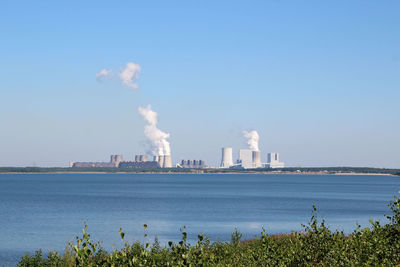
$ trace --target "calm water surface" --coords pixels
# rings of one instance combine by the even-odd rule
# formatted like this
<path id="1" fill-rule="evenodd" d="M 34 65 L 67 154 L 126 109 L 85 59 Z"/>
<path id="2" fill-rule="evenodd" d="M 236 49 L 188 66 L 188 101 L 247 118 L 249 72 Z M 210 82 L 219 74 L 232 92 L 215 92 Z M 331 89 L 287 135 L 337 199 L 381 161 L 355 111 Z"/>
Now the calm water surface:
<path id="1" fill-rule="evenodd" d="M 269 234 L 302 230 L 301 224 L 309 221 L 313 203 L 317 205 L 320 216 L 324 218 L 332 229 L 339 229 L 349 233 L 355 228 L 357 222 L 364 226 L 369 226 L 368 219 L 373 218 L 386 222 L 383 215 L 390 213 L 387 205 L 400 188 L 400 178 L 388 176 L 353 175 L 349 176 L 329 175 L 270 175 L 224 174 L 208 175 L 186 174 L 0 174 L 0 263 L 13 266 L 26 251 L 31 253 L 40 248 L 45 252 L 51 249 L 62 252 L 68 241 L 74 241 L 75 235 L 80 235 L 83 223 L 86 220 L 94 239 L 102 241 L 105 248 L 111 249 L 112 244 L 120 245 L 118 230 L 121 226 L 126 233 L 126 239 L 143 241 L 143 224 L 148 224 L 148 240 L 153 240 L 156 234 L 163 245 L 169 240 L 178 241 L 180 237 L 179 228 L 185 225 L 189 234 L 189 240 L 193 243 L 198 233 L 203 232 L 213 240 L 230 241 L 230 234 L 237 227 L 243 234 L 243 238 L 251 238 L 260 234 L 263 225 Z"/>

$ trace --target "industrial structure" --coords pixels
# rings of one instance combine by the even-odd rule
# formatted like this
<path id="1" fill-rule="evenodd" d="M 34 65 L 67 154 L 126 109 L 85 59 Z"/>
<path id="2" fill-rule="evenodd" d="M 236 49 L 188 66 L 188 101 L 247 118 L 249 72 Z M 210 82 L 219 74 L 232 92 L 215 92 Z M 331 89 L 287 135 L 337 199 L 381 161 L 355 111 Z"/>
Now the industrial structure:
<path id="1" fill-rule="evenodd" d="M 251 168 L 261 168 L 262 166 L 261 159 L 261 155 L 260 151 L 256 151 L 248 149 L 240 149 L 239 152 L 239 158 L 237 161 L 237 165 L 238 165 L 242 168 L 246 169 Z"/>
<path id="2" fill-rule="evenodd" d="M 135 161 L 138 162 L 147 162 L 148 160 L 148 159 L 147 155 L 136 155 L 135 157 Z"/>
<path id="3" fill-rule="evenodd" d="M 223 147 L 222 150 L 222 158 L 220 166 L 222 168 L 229 168 L 233 165 L 232 148 L 233 147 Z"/>
<path id="4" fill-rule="evenodd" d="M 252 168 L 254 168 L 252 153 L 253 151 L 249 149 L 240 149 L 239 152 L 239 157 L 237 161 L 237 164 L 240 164 L 241 167 L 245 169 Z"/>
<path id="5" fill-rule="evenodd" d="M 135 155 L 135 161 L 126 161 L 120 162 L 118 167 L 121 168 L 134 168 L 143 169 L 154 168 L 158 168 L 158 163 L 155 161 L 148 161 L 148 159 L 147 155 Z"/>
<path id="6" fill-rule="evenodd" d="M 70 167 L 79 168 L 115 168 L 119 166 L 119 163 L 123 161 L 123 159 L 122 155 L 111 155 L 110 158 L 110 162 L 70 162 Z"/>
<path id="7" fill-rule="evenodd" d="M 158 168 L 158 163 L 154 161 L 124 161 L 119 164 L 119 168 L 132 168 L 143 169 Z"/>
<path id="8" fill-rule="evenodd" d="M 255 169 L 256 168 L 261 168 L 262 166 L 261 159 L 261 155 L 260 151 L 252 151 L 252 163 Z"/>
<path id="9" fill-rule="evenodd" d="M 159 156 L 154 156 L 152 160 L 158 163 L 158 167 L 163 168 L 172 168 L 172 162 L 171 157 L 170 155 L 166 155 L 162 156 L 163 155 Z"/>
<path id="10" fill-rule="evenodd" d="M 180 164 L 177 164 L 177 167 L 180 168 L 204 168 L 206 167 L 204 161 L 202 160 L 182 160 Z"/>
<path id="11" fill-rule="evenodd" d="M 111 155 L 110 162 L 70 162 L 70 167 L 75 168 L 171 168 L 172 166 L 171 155 L 159 156 L 154 156 L 153 161 L 149 161 L 147 155 L 136 155 L 134 161 L 123 161 L 122 155 Z"/>
<path id="12" fill-rule="evenodd" d="M 220 168 L 240 168 L 244 169 L 263 168 L 284 168 L 284 163 L 279 161 L 279 153 L 268 153 L 267 163 L 261 163 L 261 152 L 257 150 L 245 149 L 239 149 L 239 156 L 235 164 L 233 163 L 232 158 L 232 147 L 223 147 L 222 150 L 222 157 L 221 161 Z"/>
<path id="13" fill-rule="evenodd" d="M 279 159 L 279 153 L 271 152 L 272 153 L 268 153 L 267 158 L 267 163 L 265 165 L 266 168 L 284 168 L 284 162 L 280 162 Z"/>

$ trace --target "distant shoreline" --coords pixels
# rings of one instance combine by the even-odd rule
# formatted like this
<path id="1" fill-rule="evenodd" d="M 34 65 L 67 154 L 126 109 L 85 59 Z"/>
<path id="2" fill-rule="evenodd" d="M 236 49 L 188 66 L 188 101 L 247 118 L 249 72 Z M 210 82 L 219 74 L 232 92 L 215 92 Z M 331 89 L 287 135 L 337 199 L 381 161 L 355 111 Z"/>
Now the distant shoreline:
<path id="1" fill-rule="evenodd" d="M 31 168 L 0 168 L 0 174 L 248 174 L 271 175 L 347 175 L 375 175 L 396 176 L 400 176 L 400 170 L 396 169 L 373 169 L 369 168 L 362 171 L 359 170 L 355 171 L 349 171 L 349 167 L 343 168 L 347 171 L 341 170 L 341 168 L 331 167 L 335 170 L 320 170 L 323 168 L 318 168 L 318 170 L 313 170 L 310 168 L 295 168 L 296 170 L 269 170 L 261 169 L 245 170 L 209 169 L 177 169 L 173 168 L 168 170 L 164 169 L 157 169 L 153 170 L 149 169 L 142 169 L 138 170 L 132 169 L 127 170 L 109 169 L 94 170 L 86 169 L 81 170 L 69 168 Z"/>

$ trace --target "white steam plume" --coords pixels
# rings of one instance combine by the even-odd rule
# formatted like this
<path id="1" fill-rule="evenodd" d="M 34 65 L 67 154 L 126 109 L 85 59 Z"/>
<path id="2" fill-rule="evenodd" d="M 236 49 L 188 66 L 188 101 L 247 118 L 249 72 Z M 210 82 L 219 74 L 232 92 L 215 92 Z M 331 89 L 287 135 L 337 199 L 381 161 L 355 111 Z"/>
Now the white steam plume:
<path id="1" fill-rule="evenodd" d="M 251 130 L 253 131 L 243 131 L 243 134 L 246 139 L 247 139 L 247 144 L 248 144 L 250 149 L 254 151 L 259 151 L 259 147 L 258 144 L 259 140 L 259 136 L 256 130 Z"/>
<path id="2" fill-rule="evenodd" d="M 148 138 L 152 145 L 152 151 L 153 155 L 157 156 L 166 155 L 170 155 L 170 144 L 166 139 L 170 137 L 170 134 L 164 132 L 157 128 L 157 124 L 158 122 L 157 117 L 157 113 L 151 109 L 150 104 L 146 107 L 139 107 L 138 110 L 139 112 L 148 123 L 145 127 L 144 134 Z"/>
<path id="3" fill-rule="evenodd" d="M 107 70 L 108 69 L 102 69 L 100 72 L 96 73 L 96 78 L 98 81 L 102 81 L 105 78 L 110 78 L 112 71 L 111 69 Z"/>
<path id="4" fill-rule="evenodd" d="M 141 72 L 141 66 L 132 62 L 128 62 L 126 65 L 126 66 L 122 71 L 120 75 L 120 78 L 123 83 L 124 84 L 132 89 L 137 89 L 140 87 L 134 82 L 138 80 L 140 72 Z"/>

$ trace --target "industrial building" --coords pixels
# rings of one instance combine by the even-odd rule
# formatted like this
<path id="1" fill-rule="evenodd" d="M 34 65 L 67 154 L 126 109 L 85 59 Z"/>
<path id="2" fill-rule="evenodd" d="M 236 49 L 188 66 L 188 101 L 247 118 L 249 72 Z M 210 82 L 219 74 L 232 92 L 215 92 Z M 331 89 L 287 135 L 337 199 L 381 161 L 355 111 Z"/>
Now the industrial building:
<path id="1" fill-rule="evenodd" d="M 237 161 L 237 164 L 240 164 L 241 167 L 246 169 L 249 168 L 253 168 L 252 151 L 253 150 L 247 149 L 240 149 L 239 152 L 239 157 Z"/>
<path id="2" fill-rule="evenodd" d="M 123 161 L 122 155 L 111 155 L 110 162 L 70 162 L 70 167 L 75 168 L 171 168 L 172 166 L 171 155 L 159 156 L 154 156 L 153 161 L 149 161 L 147 155 L 135 155 L 135 161 Z"/>
<path id="3" fill-rule="evenodd" d="M 265 165 L 266 168 L 284 168 L 284 162 L 280 162 L 279 159 L 279 153 L 271 152 L 272 153 L 268 153 L 267 158 L 267 163 Z"/>
<path id="4" fill-rule="evenodd" d="M 239 159 L 237 160 L 237 164 L 239 164 L 242 168 L 246 169 L 251 168 L 262 168 L 260 151 L 255 151 L 248 149 L 240 149 L 239 152 Z"/>
<path id="5" fill-rule="evenodd" d="M 144 169 L 157 168 L 159 167 L 157 162 L 153 161 L 124 161 L 119 163 L 119 168 L 133 168 Z"/>
<path id="6" fill-rule="evenodd" d="M 177 164 L 177 167 L 184 168 L 205 168 L 205 164 L 203 160 L 182 160 L 180 164 Z"/>
<path id="7" fill-rule="evenodd" d="M 71 162 L 70 165 L 71 167 L 76 168 L 115 168 L 117 167 L 116 164 L 109 162 Z"/>
<path id="8" fill-rule="evenodd" d="M 116 168 L 123 159 L 122 155 L 111 155 L 110 158 L 110 162 L 70 162 L 70 167 L 77 168 Z"/>
<path id="9" fill-rule="evenodd" d="M 154 161 L 148 161 L 148 159 L 147 155 L 135 155 L 135 161 L 124 161 L 120 162 L 118 167 L 121 168 L 134 168 L 143 169 L 154 168 L 158 168 L 158 162 Z"/>
<path id="10" fill-rule="evenodd" d="M 279 153 L 272 152 L 268 153 L 267 162 L 262 164 L 261 159 L 261 152 L 249 149 L 239 149 L 239 156 L 235 164 L 233 163 L 232 158 L 232 147 L 222 147 L 222 158 L 220 168 L 241 168 L 245 169 L 260 168 L 284 168 L 284 163 L 279 161 Z"/>

